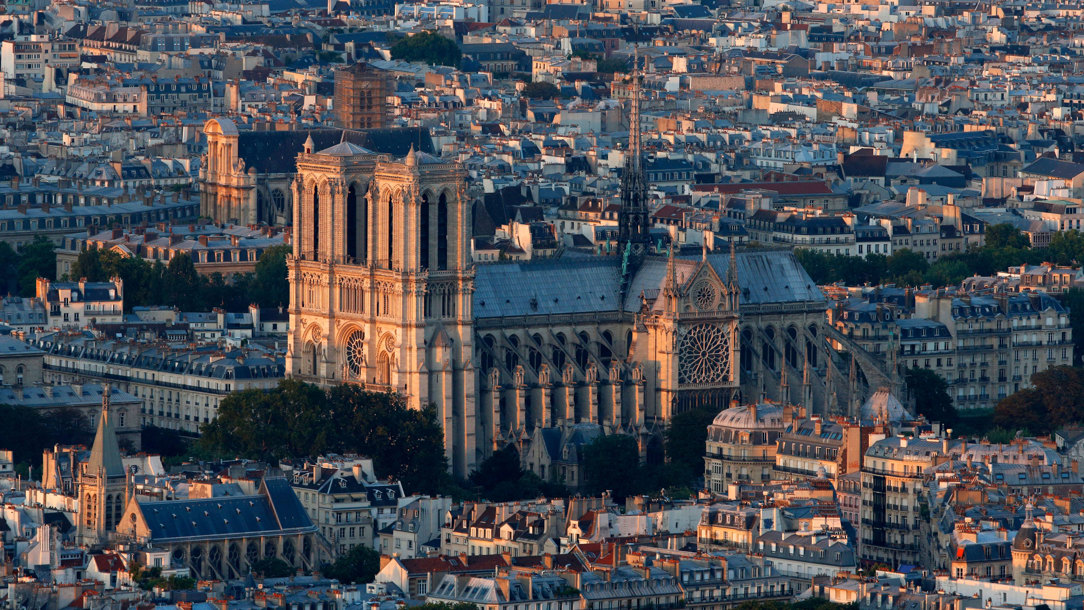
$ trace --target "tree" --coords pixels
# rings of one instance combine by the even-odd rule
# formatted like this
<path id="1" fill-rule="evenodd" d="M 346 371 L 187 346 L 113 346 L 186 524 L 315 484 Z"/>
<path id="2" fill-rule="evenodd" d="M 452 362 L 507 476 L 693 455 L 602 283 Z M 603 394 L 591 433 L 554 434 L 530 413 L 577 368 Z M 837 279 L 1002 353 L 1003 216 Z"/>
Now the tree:
<path id="1" fill-rule="evenodd" d="M 329 449 L 327 435 L 331 432 L 325 405 L 326 393 L 317 386 L 289 379 L 282 381 L 276 389 L 269 391 L 254 389 L 229 394 L 221 402 L 216 419 L 202 426 L 200 443 L 211 450 L 234 452 L 240 456 L 276 460 L 292 456 L 315 457 Z"/>
<path id="2" fill-rule="evenodd" d="M 708 429 L 717 413 L 706 409 L 694 409 L 677 414 L 672 417 L 666 430 L 665 449 L 670 462 L 678 469 L 678 475 L 683 478 L 685 484 L 691 484 L 701 477 L 704 471 L 704 455 Z"/>
<path id="3" fill-rule="evenodd" d="M 1027 430 L 1034 434 L 1048 434 L 1066 425 L 1075 424 L 1084 419 L 1084 370 L 1066 366 L 1059 366 L 1034 374 L 1031 378 L 1032 387 L 1021 390 L 1001 400 L 995 408 L 994 424 L 1009 431 Z"/>
<path id="4" fill-rule="evenodd" d="M 547 82 L 530 82 L 524 88 L 521 94 L 525 97 L 533 99 L 552 99 L 560 97 L 560 91 L 555 84 Z"/>
<path id="5" fill-rule="evenodd" d="M 175 305 L 186 311 L 194 310 L 199 302 L 201 279 L 195 268 L 192 258 L 186 254 L 177 254 L 171 259 L 166 267 L 166 274 L 164 287 L 166 291 L 164 301 Z"/>
<path id="6" fill-rule="evenodd" d="M 1026 249 L 1031 247 L 1030 239 L 1014 226 L 1008 223 L 999 223 L 1001 224 L 988 225 L 985 230 L 985 241 L 986 247 L 995 249 L 1006 248 Z"/>
<path id="7" fill-rule="evenodd" d="M 636 441 L 632 437 L 620 434 L 611 434 L 597 437 L 592 443 L 584 446 L 584 462 L 585 494 L 598 495 L 606 491 L 611 491 L 614 498 L 620 501 L 629 496 L 640 492 L 642 481 L 636 474 L 639 467 L 639 454 Z"/>
<path id="8" fill-rule="evenodd" d="M 391 55 L 393 59 L 413 62 L 424 62 L 430 65 L 441 65 L 455 67 L 459 66 L 462 54 L 460 49 L 454 41 L 440 35 L 435 31 L 429 30 L 398 40 L 391 48 Z"/>
<path id="9" fill-rule="evenodd" d="M 275 557 L 271 558 L 265 558 L 255 561 L 251 566 L 251 572 L 255 575 L 265 578 L 285 578 L 292 575 L 296 572 L 287 562 L 280 558 Z"/>
<path id="10" fill-rule="evenodd" d="M 926 259 L 923 255 L 908 249 L 904 248 L 894 252 L 887 260 L 887 273 L 892 278 L 897 278 L 906 280 L 897 283 L 908 283 L 906 279 L 910 277 L 913 272 L 919 274 L 919 282 L 921 282 L 921 274 L 925 272 L 929 266 Z"/>
<path id="11" fill-rule="evenodd" d="M 141 447 L 146 453 L 160 455 L 164 457 L 173 457 L 185 454 L 188 448 L 188 442 L 175 430 L 149 425 L 143 427 L 141 431 Z"/>
<path id="12" fill-rule="evenodd" d="M 558 497 L 566 495 L 568 490 L 561 484 L 544 481 L 534 473 L 521 469 L 519 454 L 512 445 L 498 451 L 482 462 L 469 478 L 470 484 L 477 488 L 485 499 L 496 502 L 543 497 Z"/>
<path id="13" fill-rule="evenodd" d="M 939 422 L 951 427 L 957 421 L 957 413 L 948 391 L 948 384 L 933 370 L 921 368 L 911 368 L 906 373 L 905 377 L 908 390 L 915 401 L 917 412 L 931 421 Z"/>
<path id="14" fill-rule="evenodd" d="M 291 251 L 290 246 L 283 245 L 269 248 L 262 253 L 254 269 L 254 275 L 250 289 L 253 302 L 272 307 L 278 305 L 289 306 L 289 287 L 286 260 Z"/>
<path id="15" fill-rule="evenodd" d="M 997 427 L 1013 432 L 1027 430 L 1034 434 L 1048 434 L 1053 428 L 1047 414 L 1045 405 L 1039 391 L 1033 388 L 1027 388 L 1016 392 L 999 401 L 995 408 L 993 423 Z"/>
<path id="16" fill-rule="evenodd" d="M 328 452 L 354 452 L 372 457 L 376 471 L 382 475 L 396 477 L 412 493 L 436 494 L 447 482 L 443 434 L 433 405 L 420 409 L 409 409 L 400 394 L 367 391 L 356 385 L 341 385 L 327 390 L 288 378 L 271 391 L 249 390 L 228 395 L 220 404 L 217 418 L 201 427 L 200 446 L 206 451 L 273 460 L 289 457 L 315 457 Z"/>
<path id="17" fill-rule="evenodd" d="M 617 73 L 626 74 L 630 71 L 629 63 L 625 60 L 614 58 L 609 59 L 599 59 L 596 63 L 596 70 L 598 73 L 609 74 Z"/>
<path id="18" fill-rule="evenodd" d="M 18 279 L 20 294 L 24 296 L 34 296 L 36 291 L 36 282 L 39 277 L 56 280 L 56 257 L 54 244 L 44 235 L 38 234 L 33 241 L 25 246 L 19 254 L 18 271 Z"/>
<path id="19" fill-rule="evenodd" d="M 364 546 L 358 545 L 349 550 L 346 554 L 342 555 L 331 564 L 326 564 L 322 569 L 323 575 L 346 584 L 365 584 L 373 581 L 380 568 L 380 554 L 376 551 Z"/>
<path id="20" fill-rule="evenodd" d="M 1032 375 L 1031 384 L 1041 397 L 1049 420 L 1053 428 L 1077 423 L 1084 419 L 1084 370 L 1067 366 L 1058 366 Z"/>

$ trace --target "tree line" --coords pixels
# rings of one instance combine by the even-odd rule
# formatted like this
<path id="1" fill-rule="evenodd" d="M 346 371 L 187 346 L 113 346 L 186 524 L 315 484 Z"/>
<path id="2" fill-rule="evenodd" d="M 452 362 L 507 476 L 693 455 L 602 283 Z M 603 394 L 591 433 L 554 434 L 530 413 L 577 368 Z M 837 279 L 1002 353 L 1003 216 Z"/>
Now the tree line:
<path id="1" fill-rule="evenodd" d="M 44 413 L 32 407 L 0 404 L 0 422 L 4 422 L 0 429 L 0 448 L 11 450 L 16 464 L 20 472 L 26 473 L 31 466 L 40 464 L 43 451 L 58 444 L 91 446 L 95 432 L 92 422 L 78 410 L 74 409 L 51 410 Z"/>
<path id="2" fill-rule="evenodd" d="M 1011 432 L 1019 432 L 1022 436 L 1050 434 L 1062 427 L 1080 424 L 1084 419 L 1084 370 L 1076 367 L 1060 366 L 1036 373 L 1030 379 L 1032 387 L 1022 389 L 999 401 L 994 410 L 993 423 L 996 427 Z"/>
<path id="3" fill-rule="evenodd" d="M 512 445 L 498 451 L 481 463 L 465 484 L 465 491 L 473 497 L 497 502 L 536 497 L 563 497 L 575 492 L 596 496 L 608 491 L 618 502 L 635 495 L 652 495 L 660 492 L 675 498 L 691 496 L 693 489 L 699 488 L 704 466 L 703 457 L 708 427 L 718 413 L 705 409 L 694 409 L 674 416 L 669 423 L 661 444 L 649 443 L 642 463 L 638 441 L 630 436 L 619 434 L 601 435 L 580 447 L 583 484 L 580 489 L 571 489 L 554 473 L 549 480 L 543 480 L 536 474 L 522 468 L 519 454 Z"/>
<path id="4" fill-rule="evenodd" d="M 35 297 L 37 277 L 44 277 L 52 280 L 56 279 L 56 257 L 54 244 L 45 236 L 39 234 L 30 242 L 17 251 L 6 242 L 0 241 L 0 294 L 28 297 Z"/>
<path id="5" fill-rule="evenodd" d="M 175 255 L 167 265 L 160 261 L 149 262 L 139 257 L 125 257 L 114 251 L 105 249 L 89 249 L 82 252 L 72 266 L 69 277 L 74 280 L 85 278 L 89 281 L 107 281 L 113 277 L 120 277 L 124 283 L 124 304 L 126 312 L 137 306 L 172 305 L 184 311 L 209 311 L 217 307 L 236 312 L 245 310 L 252 303 L 265 307 L 289 306 L 289 289 L 285 259 L 291 250 L 287 245 L 270 247 L 262 253 L 252 273 L 236 274 L 227 280 L 220 272 L 205 276 L 198 273 L 191 257 L 186 254 Z"/>
<path id="6" fill-rule="evenodd" d="M 327 389 L 288 378 L 272 390 L 249 390 L 232 393 L 221 401 L 216 419 L 202 426 L 199 444 L 204 450 L 226 457 L 238 456 L 275 462 L 284 458 L 313 458 L 329 453 L 358 453 L 372 458 L 375 471 L 381 477 L 391 476 L 400 480 L 409 493 L 438 494 L 447 484 L 447 463 L 444 452 L 443 435 L 434 406 L 410 410 L 400 394 L 371 392 L 355 385 L 339 385 Z"/>
<path id="7" fill-rule="evenodd" d="M 871 254 L 864 257 L 832 254 L 806 249 L 796 249 L 795 255 L 814 281 L 821 285 L 839 282 L 851 285 L 894 283 L 901 286 L 931 285 L 937 287 L 956 285 L 975 274 L 989 276 L 1013 266 L 1050 262 L 1061 265 L 1080 265 L 1084 258 L 1084 234 L 1074 230 L 1055 233 L 1048 247 L 1032 248 L 1028 237 L 1010 224 L 997 224 L 986 227 L 984 246 L 940 257 L 931 264 L 923 255 L 906 248 L 895 251 L 892 255 Z"/>

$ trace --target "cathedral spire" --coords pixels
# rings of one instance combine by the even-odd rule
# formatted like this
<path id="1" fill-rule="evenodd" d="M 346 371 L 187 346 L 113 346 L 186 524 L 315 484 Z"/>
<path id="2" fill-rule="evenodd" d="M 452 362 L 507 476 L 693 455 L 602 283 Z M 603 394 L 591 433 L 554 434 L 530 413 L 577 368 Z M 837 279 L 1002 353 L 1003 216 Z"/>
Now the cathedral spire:
<path id="1" fill-rule="evenodd" d="M 642 171 L 642 163 L 640 105 L 641 101 L 639 60 L 638 47 L 634 47 L 634 61 L 632 81 L 629 144 L 629 154 L 632 160 L 632 166 L 638 171 Z"/>
<path id="2" fill-rule="evenodd" d="M 647 185 L 643 170 L 640 125 L 640 104 L 641 100 L 639 59 L 638 50 L 634 49 L 634 61 L 631 92 L 631 108 L 629 118 L 629 143 L 620 184 L 619 234 L 618 238 L 619 252 L 627 253 L 628 263 L 623 265 L 622 290 L 622 300 L 626 297 L 631 278 L 637 271 L 650 246 L 650 223 L 647 199 Z"/>

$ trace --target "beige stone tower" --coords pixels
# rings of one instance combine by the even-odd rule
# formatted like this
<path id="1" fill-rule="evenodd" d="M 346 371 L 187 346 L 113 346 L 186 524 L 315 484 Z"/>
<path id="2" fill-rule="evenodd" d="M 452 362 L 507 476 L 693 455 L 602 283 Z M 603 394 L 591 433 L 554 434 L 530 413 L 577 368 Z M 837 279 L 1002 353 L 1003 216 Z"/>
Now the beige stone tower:
<path id="1" fill-rule="evenodd" d="M 469 261 L 470 207 L 464 192 L 463 167 L 414 150 L 398 161 L 345 142 L 315 153 L 309 141 L 298 159 L 298 175 L 294 185 L 294 243 L 289 268 L 291 288 L 291 330 L 287 360 L 288 375 L 320 384 L 360 383 L 371 389 L 402 392 L 412 409 L 434 404 L 445 432 L 446 453 L 455 474 L 466 475 L 475 463 L 475 421 L 471 297 L 473 274 Z"/>

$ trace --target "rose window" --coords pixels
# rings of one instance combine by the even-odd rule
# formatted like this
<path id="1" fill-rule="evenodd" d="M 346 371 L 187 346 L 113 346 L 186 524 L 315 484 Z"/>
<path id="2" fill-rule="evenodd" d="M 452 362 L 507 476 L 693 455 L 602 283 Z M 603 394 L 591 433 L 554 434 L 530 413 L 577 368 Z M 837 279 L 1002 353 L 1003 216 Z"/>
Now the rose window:
<path id="1" fill-rule="evenodd" d="M 679 383 L 700 385 L 725 383 L 730 380 L 730 339 L 727 331 L 722 325 L 704 324 L 691 327 L 683 331 L 679 339 L 678 347 Z"/>
<path id="2" fill-rule="evenodd" d="M 714 308 L 716 301 L 716 289 L 710 282 L 704 281 L 696 286 L 694 293 L 694 301 L 697 308 L 703 311 L 710 310 Z"/>
<path id="3" fill-rule="evenodd" d="M 348 340 L 346 346 L 346 362 L 349 373 L 355 377 L 360 377 L 364 369 L 365 356 L 364 358 L 365 347 L 364 336 L 362 332 L 358 331 L 352 334 Z"/>

